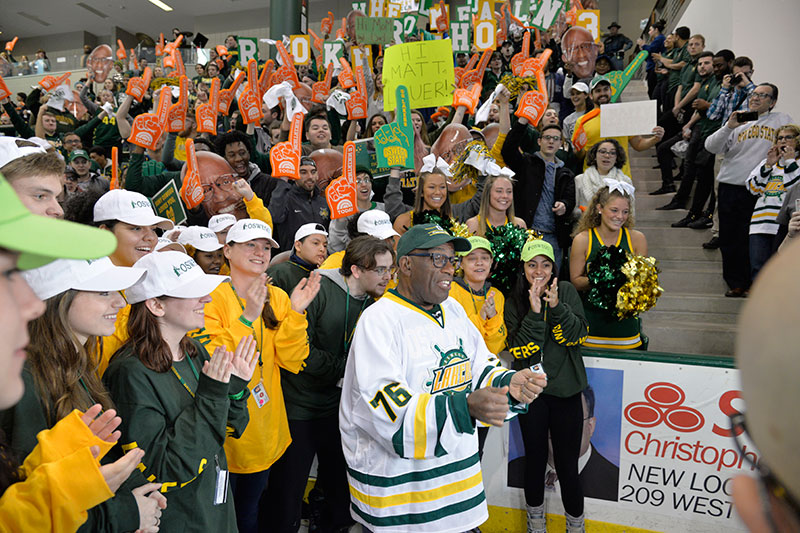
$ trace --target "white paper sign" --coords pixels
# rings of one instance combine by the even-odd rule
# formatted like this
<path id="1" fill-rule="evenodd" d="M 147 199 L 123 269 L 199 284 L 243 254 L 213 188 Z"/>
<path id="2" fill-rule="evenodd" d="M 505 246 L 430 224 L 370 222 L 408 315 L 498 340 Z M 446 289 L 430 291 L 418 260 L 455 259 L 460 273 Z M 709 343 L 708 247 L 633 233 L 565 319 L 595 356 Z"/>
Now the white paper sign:
<path id="1" fill-rule="evenodd" d="M 657 124 L 656 101 L 652 100 L 645 101 L 609 104 L 602 105 L 600 116 L 601 121 L 600 128 L 601 137 L 622 137 L 634 135 L 650 135 Z"/>

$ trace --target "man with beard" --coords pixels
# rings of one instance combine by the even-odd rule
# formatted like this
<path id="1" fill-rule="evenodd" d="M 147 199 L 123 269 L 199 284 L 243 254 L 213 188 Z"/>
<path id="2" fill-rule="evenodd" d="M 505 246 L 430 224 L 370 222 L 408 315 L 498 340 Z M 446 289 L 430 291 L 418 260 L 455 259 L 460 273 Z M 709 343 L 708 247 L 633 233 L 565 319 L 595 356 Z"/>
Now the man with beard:
<path id="1" fill-rule="evenodd" d="M 217 150 L 225 159 L 233 169 L 239 179 L 244 179 L 249 183 L 255 194 L 261 198 L 265 205 L 269 205 L 272 194 L 278 183 L 278 180 L 272 179 L 262 171 L 265 159 L 267 168 L 269 168 L 269 156 L 254 151 L 250 137 L 239 131 L 233 130 L 218 137 L 217 144 Z"/>
<path id="2" fill-rule="evenodd" d="M 308 325 L 309 354 L 304 363 L 304 367 L 297 375 L 281 369 L 281 379 L 292 442 L 283 455 L 271 468 L 269 485 L 265 499 L 268 503 L 269 516 L 273 517 L 270 530 L 281 533 L 298 531 L 303 497 L 314 456 L 318 458 L 318 476 L 314 491 L 321 494 L 308 499 L 312 502 L 312 518 L 317 527 L 324 526 L 320 531 L 341 531 L 352 523 L 346 468 L 340 440 L 338 411 L 341 393 L 340 382 L 343 376 L 349 349 L 357 322 L 363 311 L 383 295 L 394 271 L 394 251 L 387 242 L 371 236 L 362 236 L 351 241 L 345 250 L 342 266 L 337 269 L 321 270 L 320 291 L 306 310 Z"/>
<path id="3" fill-rule="evenodd" d="M 431 533 L 474 529 L 489 518 L 479 462 L 476 420 L 498 426 L 531 403 L 546 386 L 546 376 L 527 369 L 517 372 L 506 370 L 488 350 L 482 337 L 458 302 L 449 297 L 450 286 L 460 261 L 454 252 L 470 250 L 468 240 L 452 236 L 436 224 L 413 225 L 397 243 L 398 285 L 362 313 L 354 333 L 344 373 L 339 413 L 339 423 L 350 491 L 353 517 L 371 532 L 398 531 Z"/>
<path id="4" fill-rule="evenodd" d="M 589 113 L 583 116 L 578 120 L 573 137 L 573 143 L 580 137 L 586 136 L 583 149 L 577 154 L 583 158 L 590 148 L 604 139 L 600 133 L 600 106 L 609 103 L 612 95 L 610 80 L 604 76 L 595 76 L 590 85 L 590 97 L 598 113 Z M 644 136 L 638 135 L 634 136 L 614 137 L 625 150 L 626 162 L 621 170 L 626 175 L 631 176 L 628 144 L 637 151 L 644 151 L 656 145 L 664 135 L 664 128 L 657 126 L 652 130 L 653 136 Z M 583 170 L 589 167 L 584 160 Z"/>
<path id="5" fill-rule="evenodd" d="M 275 238 L 281 250 L 290 250 L 293 246 L 295 233 L 304 224 L 313 222 L 320 224 L 327 230 L 330 220 L 330 211 L 325 197 L 317 187 L 318 174 L 315 160 L 304 155 L 301 159 L 299 173 L 301 177 L 297 180 L 280 180 L 272 194 L 269 209 L 276 226 Z"/>
<path id="6" fill-rule="evenodd" d="M 713 121 L 706 116 L 706 112 L 720 90 L 722 78 L 727 71 L 714 68 L 711 52 L 704 52 L 699 58 L 697 67 L 698 73 L 702 77 L 699 92 L 692 106 L 695 110 L 690 120 L 683 129 L 681 138 L 689 140 L 689 147 L 684 158 L 681 186 L 669 203 L 658 210 L 683 209 L 688 201 L 696 177 L 697 185 L 689 213 L 682 219 L 671 226 L 676 227 L 690 227 L 694 229 L 706 229 L 711 226 L 715 200 L 713 191 L 715 157 L 704 148 L 705 139 L 719 128 L 723 122 L 719 119 Z M 702 211 L 710 195 L 710 204 L 707 210 Z"/>

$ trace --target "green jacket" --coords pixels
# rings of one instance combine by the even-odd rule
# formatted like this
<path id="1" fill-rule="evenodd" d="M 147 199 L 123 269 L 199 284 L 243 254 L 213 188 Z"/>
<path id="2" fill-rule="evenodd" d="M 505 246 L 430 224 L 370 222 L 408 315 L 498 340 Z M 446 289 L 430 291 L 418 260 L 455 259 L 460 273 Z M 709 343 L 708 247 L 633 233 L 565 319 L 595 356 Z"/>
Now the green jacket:
<path id="1" fill-rule="evenodd" d="M 211 358 L 199 342 L 191 340 L 197 354 L 190 360 L 187 356 L 166 372 L 160 373 L 146 368 L 129 345 L 124 346 L 114 356 L 103 378 L 122 419 L 120 444 L 109 453 L 120 457 L 122 450 L 138 446 L 145 450 L 143 475 L 150 481 L 163 483 L 161 491 L 167 493 L 168 505 L 161 518 L 161 531 L 208 532 L 237 532 L 233 498 L 229 489 L 226 504 L 214 505 L 217 463 L 220 469 L 228 469 L 223 444 L 226 438 L 239 438 L 250 420 L 246 403 L 249 395 L 246 381 L 232 375 L 228 384 L 216 381 L 201 373 L 204 362 Z M 185 381 L 184 386 L 174 371 Z M 240 393 L 240 399 L 231 399 Z"/>
<path id="2" fill-rule="evenodd" d="M 26 362 L 22 375 L 25 389 L 22 399 L 13 407 L 0 413 L 0 425 L 10 448 L 20 463 L 31 453 L 38 443 L 37 434 L 44 430 L 51 429 L 57 420 L 54 408 L 45 406 L 44 401 L 39 395 L 30 367 L 30 363 Z M 138 507 L 130 490 L 148 483 L 139 470 L 135 470 L 117 491 L 114 497 L 93 508 L 89 509 L 87 521 L 79 528 L 77 532 L 126 532 L 138 529 L 140 523 Z M 86 395 L 86 406 L 96 403 Z M 111 462 L 108 455 L 101 460 L 105 464 Z"/>
<path id="3" fill-rule="evenodd" d="M 125 180 L 125 189 L 138 192 L 148 197 L 152 197 L 154 195 L 171 180 L 175 181 L 177 187 L 180 191 L 182 184 L 180 172 L 166 171 L 152 175 L 147 175 L 143 172 L 143 168 L 145 157 L 143 153 L 132 153 L 130 157 L 129 164 Z"/>
<path id="4" fill-rule="evenodd" d="M 319 270 L 322 276 L 320 290 L 306 310 L 308 323 L 309 353 L 303 369 L 296 375 L 281 368 L 281 379 L 288 420 L 310 420 L 337 415 L 342 389 L 337 385 L 344 375 L 350 341 L 362 311 L 375 301 L 367 295 L 360 298 L 349 296 L 345 280 L 337 269 Z"/>
<path id="5" fill-rule="evenodd" d="M 284 290 L 287 294 L 291 296 L 293 290 L 302 279 L 308 277 L 313 268 L 309 268 L 295 261 L 296 256 L 293 253 L 289 260 L 267 268 L 267 275 L 272 278 L 272 284 Z"/>
<path id="6" fill-rule="evenodd" d="M 104 116 L 101 120 L 98 113 L 87 123 L 75 129 L 75 133 L 83 139 L 86 136 L 91 132 L 91 146 L 101 146 L 109 148 L 115 146 L 120 147 L 122 142 L 116 122 L 115 116 Z"/>
<path id="7" fill-rule="evenodd" d="M 515 358 L 513 368 L 523 369 L 541 361 L 549 379 L 544 393 L 558 397 L 569 397 L 582 391 L 587 385 L 587 379 L 580 349 L 580 345 L 588 335 L 588 324 L 584 314 L 582 303 L 577 291 L 571 283 L 564 281 L 558 283 L 558 305 L 553 308 L 547 308 L 547 304 L 542 300 L 542 312 L 534 313 L 530 308 L 526 294 L 524 302 L 519 302 L 516 295 L 512 295 L 503 312 L 508 333 L 507 342 L 508 350 Z"/>

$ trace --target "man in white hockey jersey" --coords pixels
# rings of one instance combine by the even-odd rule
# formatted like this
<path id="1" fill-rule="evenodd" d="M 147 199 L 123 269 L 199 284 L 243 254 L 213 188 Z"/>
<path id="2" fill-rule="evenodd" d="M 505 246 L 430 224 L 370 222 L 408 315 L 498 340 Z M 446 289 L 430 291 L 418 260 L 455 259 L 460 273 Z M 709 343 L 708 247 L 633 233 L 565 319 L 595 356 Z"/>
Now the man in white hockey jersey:
<path id="1" fill-rule="evenodd" d="M 340 407 L 340 425 L 344 454 L 347 462 L 353 517 L 372 532 L 462 533 L 477 527 L 489 518 L 479 462 L 476 420 L 498 426 L 517 412 L 524 411 L 546 385 L 546 376 L 527 370 L 517 372 L 506 370 L 486 347 L 484 341 L 459 304 L 447 295 L 459 260 L 454 252 L 469 250 L 468 240 L 452 236 L 436 224 L 413 225 L 400 239 L 397 246 L 398 286 L 364 311 L 356 328 L 346 367 Z"/>

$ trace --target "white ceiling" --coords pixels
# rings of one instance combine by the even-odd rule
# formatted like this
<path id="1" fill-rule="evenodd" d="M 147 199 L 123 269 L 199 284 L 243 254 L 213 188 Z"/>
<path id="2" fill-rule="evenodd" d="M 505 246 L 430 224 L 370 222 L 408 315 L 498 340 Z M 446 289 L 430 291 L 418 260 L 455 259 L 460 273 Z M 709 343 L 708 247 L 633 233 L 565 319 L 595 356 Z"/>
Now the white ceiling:
<path id="1" fill-rule="evenodd" d="M 144 32 L 157 39 L 159 31 L 169 35 L 173 27 L 193 29 L 195 16 L 204 16 L 258 9 L 268 10 L 269 0 L 162 0 L 173 8 L 173 12 L 166 12 L 145 0 L 112 1 L 106 0 L 1 0 L 0 42 L 7 41 L 18 35 L 21 39 L 28 37 L 82 31 L 87 31 L 95 35 L 109 35 L 114 25 L 131 33 Z"/>

